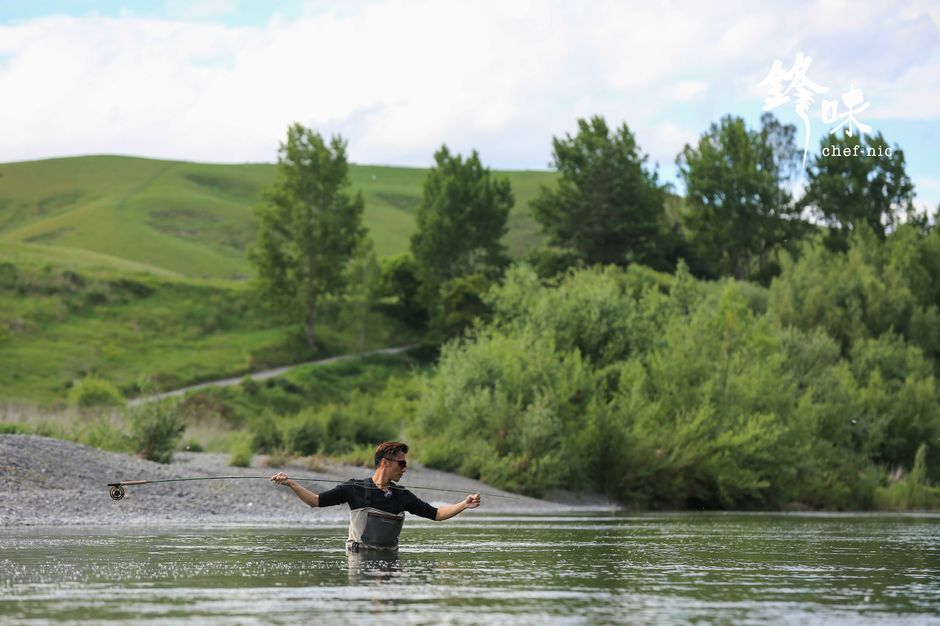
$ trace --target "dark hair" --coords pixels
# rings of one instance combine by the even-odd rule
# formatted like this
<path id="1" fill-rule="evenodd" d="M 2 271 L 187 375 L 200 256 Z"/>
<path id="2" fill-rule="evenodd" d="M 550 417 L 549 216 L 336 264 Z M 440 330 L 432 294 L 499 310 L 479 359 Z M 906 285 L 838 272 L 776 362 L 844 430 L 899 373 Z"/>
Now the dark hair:
<path id="1" fill-rule="evenodd" d="M 407 454 L 409 449 L 407 444 L 405 443 L 394 441 L 387 441 L 378 445 L 375 450 L 374 461 L 376 467 L 378 467 L 382 459 L 385 458 L 390 457 L 400 452 Z"/>

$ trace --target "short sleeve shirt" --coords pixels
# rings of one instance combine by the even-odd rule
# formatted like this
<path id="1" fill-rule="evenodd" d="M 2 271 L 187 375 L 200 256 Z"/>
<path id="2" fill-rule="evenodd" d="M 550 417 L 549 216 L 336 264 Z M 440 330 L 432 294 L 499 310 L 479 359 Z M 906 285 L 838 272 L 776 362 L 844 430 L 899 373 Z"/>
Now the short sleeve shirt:
<path id="1" fill-rule="evenodd" d="M 319 507 L 325 507 L 348 503 L 350 509 L 369 507 L 397 515 L 403 511 L 432 520 L 436 520 L 437 508 L 420 499 L 408 490 L 393 483 L 388 491 L 383 490 L 374 484 L 370 477 L 365 479 L 352 479 L 319 494 Z"/>

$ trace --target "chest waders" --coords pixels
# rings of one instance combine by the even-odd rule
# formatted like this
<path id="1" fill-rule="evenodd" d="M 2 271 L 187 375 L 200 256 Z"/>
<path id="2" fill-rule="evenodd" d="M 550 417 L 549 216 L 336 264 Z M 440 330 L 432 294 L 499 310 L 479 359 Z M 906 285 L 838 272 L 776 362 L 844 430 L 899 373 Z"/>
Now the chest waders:
<path id="1" fill-rule="evenodd" d="M 397 550 L 399 537 L 405 516 L 404 512 L 393 514 L 370 507 L 364 507 L 350 511 L 349 535 L 346 544 L 347 551 L 356 552 L 363 550 L 377 550 L 392 551 Z"/>

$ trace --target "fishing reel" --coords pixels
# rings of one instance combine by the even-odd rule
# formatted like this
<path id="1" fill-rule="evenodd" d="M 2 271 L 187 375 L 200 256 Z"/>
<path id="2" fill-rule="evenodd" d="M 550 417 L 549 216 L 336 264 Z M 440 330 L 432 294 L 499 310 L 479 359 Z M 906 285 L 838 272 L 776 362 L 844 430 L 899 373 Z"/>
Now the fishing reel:
<path id="1" fill-rule="evenodd" d="M 124 498 L 125 494 L 125 490 L 123 486 L 119 485 L 111 485 L 109 492 L 110 497 L 114 500 L 120 500 Z"/>

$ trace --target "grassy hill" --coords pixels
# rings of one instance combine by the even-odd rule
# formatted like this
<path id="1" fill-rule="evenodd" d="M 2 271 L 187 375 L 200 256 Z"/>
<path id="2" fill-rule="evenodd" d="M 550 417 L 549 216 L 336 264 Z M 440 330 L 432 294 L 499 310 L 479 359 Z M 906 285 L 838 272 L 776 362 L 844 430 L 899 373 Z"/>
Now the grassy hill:
<path id="1" fill-rule="evenodd" d="M 275 177 L 274 164 L 217 165 L 112 156 L 95 156 L 0 164 L 0 401 L 62 405 L 75 382 L 90 375 L 108 380 L 127 396 L 140 394 L 142 384 L 158 390 L 344 352 L 413 343 L 417 334 L 377 312 L 371 312 L 365 345 L 359 344 L 359 318 L 339 303 L 326 304 L 318 315 L 319 348 L 307 350 L 297 320 L 273 319 L 254 299 L 245 280 L 252 273 L 244 253 L 255 237 L 252 210 Z M 362 193 L 366 203 L 365 221 L 381 257 L 407 250 L 426 169 L 352 165 L 352 187 Z M 554 185 L 555 175 L 549 172 L 497 172 L 509 178 L 516 199 L 505 242 L 516 259 L 539 244 L 540 235 L 528 207 L 542 185 Z M 673 220 L 681 209 L 681 200 L 672 198 L 667 211 Z"/>
<path id="2" fill-rule="evenodd" d="M 113 156 L 92 156 L 0 164 L 0 260 L 19 262 L 28 261 L 98 267 L 171 276 L 240 280 L 251 274 L 244 250 L 254 239 L 252 209 L 260 200 L 262 190 L 274 181 L 274 164 L 219 165 Z M 405 251 L 414 228 L 414 213 L 420 200 L 426 169 L 351 165 L 352 189 L 361 191 L 366 202 L 365 221 L 381 257 Z M 506 243 L 512 255 L 518 258 L 537 244 L 540 235 L 527 207 L 542 185 L 553 185 L 553 172 L 498 172 L 510 180 L 517 201 L 510 217 Z"/>
<path id="3" fill-rule="evenodd" d="M 0 414 L 5 403 L 63 405 L 76 381 L 90 376 L 107 380 L 128 398 L 144 392 L 172 389 L 195 383 L 328 356 L 418 342 L 419 335 L 378 311 L 369 311 L 364 322 L 357 311 L 336 300 L 322 301 L 315 330 L 318 343 L 315 349 L 308 348 L 298 320 L 277 316 L 260 304 L 246 282 L 155 276 L 148 273 L 128 273 L 120 264 L 108 271 L 91 266 L 67 269 L 55 265 L 29 266 L 0 261 Z M 359 336 L 362 323 L 367 329 L 364 337 Z"/>
<path id="4" fill-rule="evenodd" d="M 138 394 L 143 383 L 157 390 L 337 353 L 414 342 L 414 334 L 379 313 L 372 312 L 365 346 L 359 343 L 357 318 L 338 304 L 325 303 L 318 316 L 319 349 L 307 350 L 295 320 L 276 320 L 254 303 L 245 280 L 252 273 L 244 253 L 255 237 L 252 210 L 276 175 L 273 164 L 215 165 L 114 156 L 94 156 L 0 164 L 0 401 L 62 405 L 74 382 L 90 375 L 106 379 L 128 397 Z M 407 250 L 426 169 L 352 165 L 353 190 L 361 191 L 366 203 L 365 221 L 381 257 Z M 506 172 L 517 198 L 505 243 L 517 257 L 538 243 L 537 226 L 529 215 L 528 204 L 542 184 L 553 185 L 554 175 L 547 172 Z"/>

